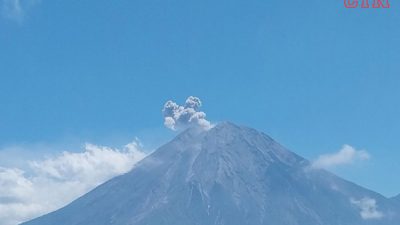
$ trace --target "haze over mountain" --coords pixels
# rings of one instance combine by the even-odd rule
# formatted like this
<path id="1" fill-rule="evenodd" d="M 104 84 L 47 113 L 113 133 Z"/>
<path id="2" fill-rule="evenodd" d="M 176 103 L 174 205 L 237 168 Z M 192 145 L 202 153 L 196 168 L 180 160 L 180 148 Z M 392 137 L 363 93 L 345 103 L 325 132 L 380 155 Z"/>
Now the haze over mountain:
<path id="1" fill-rule="evenodd" d="M 397 201 L 399 204 L 400 202 L 400 194 L 392 198 L 392 200 Z"/>
<path id="2" fill-rule="evenodd" d="M 187 225 L 318 225 L 387 225 L 400 224 L 400 207 L 393 201 L 377 193 L 340 178 L 324 170 L 312 168 L 310 162 L 288 150 L 268 136 L 255 130 L 225 122 L 207 130 L 194 128 L 187 129 L 175 138 L 138 163 L 132 171 L 108 181 L 60 210 L 22 224 L 25 225 Z"/>

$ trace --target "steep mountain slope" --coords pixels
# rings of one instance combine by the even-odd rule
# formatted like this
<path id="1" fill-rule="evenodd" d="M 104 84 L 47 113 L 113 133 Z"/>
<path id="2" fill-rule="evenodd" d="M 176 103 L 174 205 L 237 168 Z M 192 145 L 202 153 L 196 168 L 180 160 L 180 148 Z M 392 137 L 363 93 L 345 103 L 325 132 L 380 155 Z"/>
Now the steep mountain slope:
<path id="1" fill-rule="evenodd" d="M 396 196 L 390 199 L 392 200 L 399 204 L 400 206 L 400 194 Z"/>
<path id="2" fill-rule="evenodd" d="M 26 223 L 23 225 L 173 225 L 305 225 L 387 225 L 400 224 L 400 217 L 394 203 L 380 195 L 337 177 L 323 170 L 312 170 L 308 161 L 284 148 L 268 136 L 255 130 L 228 123 L 222 123 L 207 131 L 189 129 L 139 163 L 131 172 L 113 179 L 100 186 L 62 209 Z"/>

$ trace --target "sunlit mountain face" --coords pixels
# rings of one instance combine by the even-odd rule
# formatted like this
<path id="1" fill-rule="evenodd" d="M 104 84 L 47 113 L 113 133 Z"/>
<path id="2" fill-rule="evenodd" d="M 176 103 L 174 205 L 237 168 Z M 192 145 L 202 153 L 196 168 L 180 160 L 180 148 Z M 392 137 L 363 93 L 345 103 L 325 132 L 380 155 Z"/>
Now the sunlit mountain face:
<path id="1" fill-rule="evenodd" d="M 389 225 L 400 224 L 399 205 L 393 200 L 352 183 L 324 170 L 312 168 L 309 161 L 290 151 L 265 134 L 253 129 L 223 122 L 208 130 L 193 128 L 188 129 L 144 159 L 129 172 L 106 182 L 62 209 L 23 224 L 26 225 L 183 225 L 339 225 Z"/>

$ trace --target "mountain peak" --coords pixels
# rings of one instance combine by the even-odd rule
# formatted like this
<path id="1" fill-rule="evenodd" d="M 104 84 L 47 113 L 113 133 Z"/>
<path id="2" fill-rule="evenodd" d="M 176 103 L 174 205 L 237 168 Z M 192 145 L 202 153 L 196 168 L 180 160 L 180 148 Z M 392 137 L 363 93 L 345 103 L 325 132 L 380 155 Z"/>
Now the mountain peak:
<path id="1" fill-rule="evenodd" d="M 212 128 L 226 129 L 230 129 L 239 128 L 241 127 L 237 125 L 232 122 L 228 121 L 223 121 L 218 123 Z"/>
<path id="2" fill-rule="evenodd" d="M 240 126 L 235 124 L 231 122 L 225 121 L 226 122 L 221 122 L 217 124 L 209 130 L 208 131 L 209 135 L 224 134 L 239 135 L 237 136 L 244 135 L 250 136 L 253 135 L 260 135 L 261 133 L 254 129 L 243 126 Z M 265 135 L 265 138 L 269 139 L 271 141 L 273 140 L 269 137 Z"/>
<path id="3" fill-rule="evenodd" d="M 226 143 L 235 139 L 239 140 L 243 140 L 247 135 L 247 139 L 253 139 L 262 135 L 265 140 L 266 138 L 268 142 L 273 142 L 272 138 L 253 129 L 242 126 L 237 125 L 231 122 L 221 122 L 216 124 L 209 129 L 205 129 L 198 127 L 191 127 L 185 130 L 179 134 L 170 142 L 176 142 L 174 141 L 182 142 L 186 142 L 195 143 L 204 142 L 210 139 L 215 139 Z"/>
<path id="4" fill-rule="evenodd" d="M 225 122 L 220 122 L 212 126 L 208 129 L 205 129 L 201 127 L 196 126 L 190 127 L 185 130 L 179 134 L 178 135 L 177 137 L 184 136 L 190 136 L 188 137 L 195 135 L 203 135 L 207 133 L 224 132 L 237 132 L 245 128 L 228 121 L 223 121 Z"/>
<path id="5" fill-rule="evenodd" d="M 272 223 L 283 225 L 301 225 L 305 224 L 326 225 L 341 225 L 345 224 L 360 225 L 384 225 L 399 224 L 399 218 L 393 218 L 389 221 L 364 221 L 360 214 L 360 208 L 351 203 L 364 198 L 373 199 L 379 206 L 379 210 L 393 211 L 391 203 L 384 197 L 339 178 L 323 170 L 310 171 L 305 169 L 308 165 L 306 160 L 285 148 L 264 133 L 228 122 L 222 122 L 207 130 L 189 128 L 137 164 L 133 170 L 128 173 L 110 180 L 62 209 L 26 223 L 25 225 L 159 225 L 165 224 L 188 225 L 266 225 Z"/>
<path id="6" fill-rule="evenodd" d="M 207 130 L 194 127 L 185 130 L 169 143 L 161 147 L 159 151 L 190 151 L 194 154 L 200 149 L 209 153 L 213 152 L 222 154 L 224 152 L 229 152 L 230 156 L 234 152 L 239 155 L 243 155 L 254 154 L 264 159 L 268 159 L 270 162 L 278 160 L 287 164 L 292 164 L 305 161 L 304 159 L 289 151 L 267 135 L 254 129 L 237 125 L 231 122 L 221 122 Z"/>

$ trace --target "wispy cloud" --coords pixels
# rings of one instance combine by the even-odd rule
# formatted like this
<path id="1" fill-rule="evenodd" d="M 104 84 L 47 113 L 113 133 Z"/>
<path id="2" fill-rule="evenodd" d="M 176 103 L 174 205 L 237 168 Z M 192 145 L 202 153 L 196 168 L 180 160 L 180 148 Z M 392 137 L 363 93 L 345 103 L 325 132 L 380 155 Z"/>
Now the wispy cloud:
<path id="1" fill-rule="evenodd" d="M 43 160 L 30 162 L 29 169 L 14 168 L 8 167 L 0 167 L 0 225 L 14 225 L 52 211 L 65 205 L 71 201 L 84 194 L 96 186 L 115 176 L 130 171 L 135 164 L 146 156 L 146 155 L 136 140 L 120 149 L 116 149 L 107 147 L 90 144 L 86 144 L 83 152 L 75 153 L 69 152 L 65 152 L 57 156 Z"/>
<path id="2" fill-rule="evenodd" d="M 356 205 L 360 210 L 360 216 L 365 220 L 375 219 L 379 219 L 383 217 L 384 215 L 382 212 L 378 211 L 378 207 L 375 199 L 374 199 L 366 197 L 359 200 L 352 199 L 350 200 L 352 204 Z"/>
<path id="3" fill-rule="evenodd" d="M 202 105 L 201 100 L 197 97 L 189 96 L 183 106 L 179 105 L 171 100 L 166 102 L 162 111 L 164 118 L 164 125 L 168 128 L 173 130 L 177 130 L 186 128 L 192 126 L 196 126 L 207 129 L 211 127 L 211 123 L 207 120 L 205 112 L 199 110 Z"/>
<path id="4" fill-rule="evenodd" d="M 364 150 L 357 150 L 351 146 L 349 145 L 344 145 L 339 151 L 335 153 L 322 155 L 320 156 L 313 162 L 312 167 L 317 169 L 324 168 L 330 168 L 342 165 L 351 164 L 357 161 L 364 161 L 370 159 L 370 156 L 368 152 Z"/>
<path id="5" fill-rule="evenodd" d="M 25 18 L 27 14 L 28 11 L 34 6 L 41 2 L 41 0 L 1 0 L 1 13 L 4 18 L 18 22 L 22 22 Z"/>

